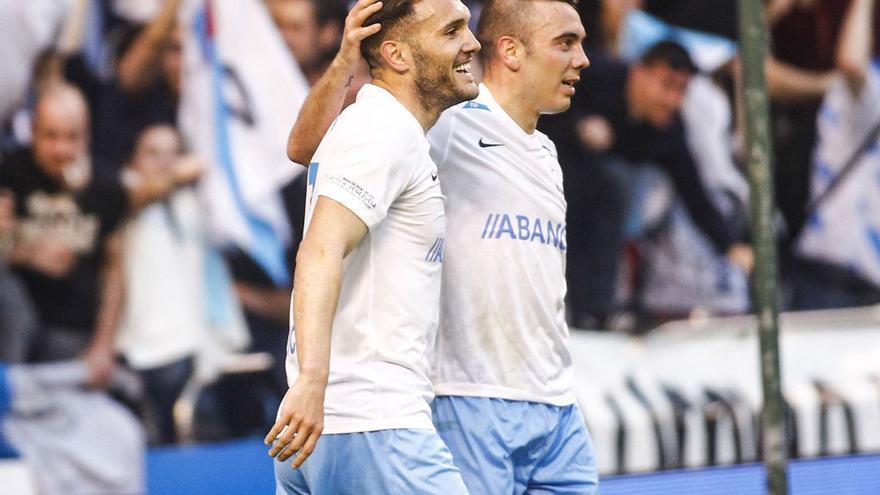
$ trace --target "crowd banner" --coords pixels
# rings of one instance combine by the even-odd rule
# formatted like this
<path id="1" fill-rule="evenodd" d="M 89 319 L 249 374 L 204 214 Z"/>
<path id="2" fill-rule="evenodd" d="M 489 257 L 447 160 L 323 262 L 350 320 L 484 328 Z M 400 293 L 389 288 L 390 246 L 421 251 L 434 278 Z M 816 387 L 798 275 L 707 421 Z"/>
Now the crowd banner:
<path id="1" fill-rule="evenodd" d="M 207 171 L 201 182 L 200 189 L 209 212 L 209 225 L 213 240 L 222 246 L 235 246 L 247 252 L 279 286 L 288 285 L 290 277 L 284 254 L 292 234 L 278 190 L 304 169 L 290 162 L 286 156 L 287 136 L 308 91 L 307 83 L 261 0 L 193 0 L 183 8 L 182 22 L 191 29 L 185 30 L 183 83 L 179 120 L 188 146 L 207 161 Z"/>

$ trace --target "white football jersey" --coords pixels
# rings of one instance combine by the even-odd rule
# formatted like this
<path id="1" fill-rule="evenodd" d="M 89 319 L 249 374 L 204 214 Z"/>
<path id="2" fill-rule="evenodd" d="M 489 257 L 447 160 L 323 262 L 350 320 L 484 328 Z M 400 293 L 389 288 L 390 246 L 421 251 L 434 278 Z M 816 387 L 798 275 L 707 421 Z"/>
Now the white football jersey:
<path id="1" fill-rule="evenodd" d="M 562 174 L 553 142 L 542 133 L 526 134 L 500 106 L 483 84 L 478 99 L 448 109 L 428 135 L 434 160 L 438 165 L 443 189 L 447 197 L 447 257 L 443 269 L 440 331 L 438 335 L 433 369 L 436 394 L 488 397 L 566 405 L 573 403 L 571 360 L 567 345 L 569 331 L 565 320 L 566 202 L 563 193 Z"/>
<path id="2" fill-rule="evenodd" d="M 441 271 L 444 252 L 444 199 L 423 129 L 413 115 L 388 92 L 372 84 L 361 88 L 356 102 L 340 115 L 321 143 L 309 168 L 305 230 L 319 196 L 331 198 L 355 213 L 369 228 L 368 234 L 344 260 L 342 285 L 337 310 L 333 321 L 329 377 L 325 400 L 325 433 L 347 433 L 399 428 L 433 428 L 429 404 L 433 396 L 429 375 L 429 359 L 438 323 Z M 292 386 L 298 375 L 295 334 L 291 328 L 287 364 L 288 382 Z"/>

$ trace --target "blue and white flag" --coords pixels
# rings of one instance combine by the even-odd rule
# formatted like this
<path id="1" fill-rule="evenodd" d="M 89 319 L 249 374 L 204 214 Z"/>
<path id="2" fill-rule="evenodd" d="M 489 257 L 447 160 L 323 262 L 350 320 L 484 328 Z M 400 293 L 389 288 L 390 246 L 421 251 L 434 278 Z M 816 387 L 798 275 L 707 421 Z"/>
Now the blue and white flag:
<path id="1" fill-rule="evenodd" d="M 279 287 L 289 284 L 290 274 L 285 259 L 285 251 L 291 236 L 289 223 L 279 194 L 280 188 L 305 169 L 290 162 L 286 156 L 287 136 L 308 91 L 308 85 L 261 0 L 193 0 L 183 14 L 185 30 L 183 85 L 179 118 L 182 131 L 191 150 L 207 160 L 208 166 L 200 187 L 209 212 L 209 231 L 214 241 L 222 246 L 237 246 L 252 257 Z"/>
<path id="2" fill-rule="evenodd" d="M 853 95 L 843 76 L 839 76 L 826 95 L 817 118 L 817 135 L 812 174 L 812 199 L 818 198 L 839 178 L 838 187 L 820 203 L 816 211 L 812 212 L 799 237 L 797 248 L 801 256 L 837 265 L 880 287 L 880 139 L 875 138 L 859 155 L 846 175 L 839 177 L 851 156 L 859 150 L 862 143 L 871 138 L 870 134 L 880 122 L 880 67 L 873 65 L 867 73 L 866 82 L 859 95 Z"/>
<path id="3" fill-rule="evenodd" d="M 638 60 L 651 46 L 662 41 L 673 41 L 679 44 L 687 50 L 698 68 L 705 73 L 711 73 L 737 55 L 737 45 L 724 37 L 671 25 L 657 18 L 638 9 L 634 9 L 627 14 L 624 20 L 623 28 L 618 47 L 622 58 L 628 61 Z"/>

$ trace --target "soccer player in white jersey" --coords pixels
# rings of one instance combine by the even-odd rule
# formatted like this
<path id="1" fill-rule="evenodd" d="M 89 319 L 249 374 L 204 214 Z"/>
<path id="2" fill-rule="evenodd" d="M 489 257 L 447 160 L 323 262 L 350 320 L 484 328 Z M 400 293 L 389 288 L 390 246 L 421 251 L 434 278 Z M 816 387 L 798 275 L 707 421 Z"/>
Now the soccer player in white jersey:
<path id="1" fill-rule="evenodd" d="M 477 96 L 478 89 L 466 66 L 480 45 L 468 28 L 469 10 L 458 0 L 386 0 L 382 5 L 363 0 L 351 15 L 358 22 L 381 23 L 383 30 L 363 43 L 360 49 L 371 67 L 372 83 L 361 88 L 356 102 L 342 113 L 321 142 L 309 167 L 305 236 L 299 248 L 295 277 L 287 368 L 290 387 L 266 441 L 273 444 L 268 454 L 282 461 L 294 456 L 293 469 L 284 462 L 275 463 L 277 492 L 289 494 L 467 494 L 466 488 L 449 452 L 432 425 L 430 407 L 429 357 L 438 324 L 441 268 L 444 250 L 444 201 L 425 135 L 444 109 Z"/>
<path id="2" fill-rule="evenodd" d="M 446 243 L 441 304 L 441 327 L 437 339 L 432 374 L 437 395 L 433 407 L 435 425 L 449 447 L 471 494 L 520 494 L 524 493 L 597 494 L 597 474 L 589 435 L 574 397 L 565 310 L 565 202 L 560 168 L 553 143 L 535 128 L 540 114 L 566 111 L 581 71 L 590 64 L 581 46 L 585 34 L 573 0 L 488 0 L 477 25 L 485 77 L 478 98 L 447 110 L 428 134 L 443 190 L 447 196 Z M 293 131 L 290 150 L 293 161 L 308 160 L 310 143 L 303 131 L 321 132 L 333 115 L 302 114 Z M 323 88 L 344 86 L 345 77 L 330 74 Z"/>

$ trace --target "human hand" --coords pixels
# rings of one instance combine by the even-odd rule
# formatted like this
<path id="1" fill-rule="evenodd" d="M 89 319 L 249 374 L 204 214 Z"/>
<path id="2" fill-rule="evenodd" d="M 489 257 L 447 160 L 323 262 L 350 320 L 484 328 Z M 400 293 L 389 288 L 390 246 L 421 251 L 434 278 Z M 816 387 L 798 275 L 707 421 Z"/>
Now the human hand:
<path id="1" fill-rule="evenodd" d="M 178 185 L 186 185 L 196 182 L 202 176 L 205 171 L 205 165 L 203 160 L 197 156 L 192 154 L 187 154 L 179 157 L 174 163 L 172 172 L 174 177 L 174 183 Z"/>
<path id="2" fill-rule="evenodd" d="M 110 380 L 116 367 L 115 356 L 111 345 L 103 344 L 92 344 L 86 352 L 83 358 L 88 368 L 88 385 L 92 387 L 100 388 L 105 386 Z"/>
<path id="3" fill-rule="evenodd" d="M 741 243 L 731 245 L 727 252 L 727 257 L 730 261 L 730 262 L 744 270 L 747 274 L 751 274 L 754 267 L 754 254 L 751 246 Z"/>
<path id="4" fill-rule="evenodd" d="M 300 467 L 313 451 L 323 430 L 324 408 L 324 398 L 326 386 L 326 379 L 311 379 L 301 374 L 285 395 L 276 421 L 264 440 L 267 445 L 274 443 L 268 454 L 281 462 L 297 454 L 291 465 L 294 469 Z"/>
<path id="5" fill-rule="evenodd" d="M 381 25 L 377 23 L 364 27 L 366 20 L 382 8 L 382 2 L 377 0 L 359 0 L 352 8 L 346 18 L 340 49 L 336 57 L 335 62 L 349 69 L 352 75 L 361 59 L 360 47 L 363 40 L 381 31 Z"/>
<path id="6" fill-rule="evenodd" d="M 579 138 L 583 146 L 589 150 L 595 152 L 602 152 L 608 150 L 614 144 L 614 132 L 607 120 L 600 116 L 596 115 L 592 115 L 579 120 L 576 125 L 576 130 Z"/>
<path id="7" fill-rule="evenodd" d="M 33 269 L 46 275 L 52 278 L 60 278 L 69 274 L 76 262 L 76 255 L 68 246 L 51 237 L 45 237 L 34 242 L 30 247 L 27 259 L 29 264 Z"/>

